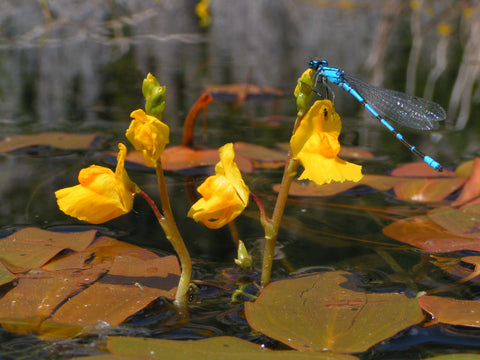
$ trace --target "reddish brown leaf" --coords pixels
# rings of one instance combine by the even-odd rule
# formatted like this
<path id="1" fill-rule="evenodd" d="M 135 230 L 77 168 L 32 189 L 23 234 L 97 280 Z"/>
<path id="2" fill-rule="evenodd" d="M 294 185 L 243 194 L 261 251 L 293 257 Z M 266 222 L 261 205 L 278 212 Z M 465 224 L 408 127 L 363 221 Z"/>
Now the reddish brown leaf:
<path id="1" fill-rule="evenodd" d="M 452 206 L 459 206 L 465 204 L 470 201 L 479 197 L 480 195 L 480 158 L 476 158 L 473 163 L 473 167 L 472 170 L 471 175 L 466 182 L 459 196 L 452 204 Z"/>
<path id="2" fill-rule="evenodd" d="M 285 152 L 272 149 L 263 146 L 242 142 L 237 142 L 234 144 L 235 152 L 236 154 L 241 155 L 248 159 L 252 161 L 253 165 L 257 168 L 272 168 L 279 167 L 284 165 L 286 161 L 287 155 Z"/>
<path id="3" fill-rule="evenodd" d="M 89 332 L 100 323 L 106 326 L 117 326 L 127 318 L 146 306 L 158 297 L 166 297 L 171 299 L 175 298 L 176 288 L 179 280 L 180 268 L 176 256 L 159 257 L 153 253 L 135 246 L 121 244 L 118 252 L 114 256 L 112 265 L 107 275 L 70 299 L 57 310 L 54 315 L 42 324 L 40 330 L 44 337 L 60 337 L 77 335 L 80 328 L 84 332 Z M 62 328 L 59 324 L 67 326 Z"/>
<path id="4" fill-rule="evenodd" d="M 8 283 L 16 279 L 16 276 L 13 274 L 0 262 L 0 286 Z"/>
<path id="5" fill-rule="evenodd" d="M 97 134 L 73 134 L 52 132 L 54 133 L 46 133 L 10 136 L 0 141 L 0 152 L 8 152 L 24 148 L 28 148 L 34 146 L 49 146 L 54 148 L 71 150 L 72 149 L 85 149 L 90 147 L 91 145 L 99 135 Z"/>
<path id="6" fill-rule="evenodd" d="M 392 176 L 413 177 L 431 177 L 435 178 L 440 177 L 451 177 L 455 176 L 455 173 L 447 170 L 443 170 L 442 172 L 438 172 L 425 163 L 423 162 L 414 162 L 412 163 L 408 163 L 397 168 L 393 170 L 391 174 Z"/>
<path id="7" fill-rule="evenodd" d="M 215 166 L 219 161 L 218 149 L 194 149 L 182 146 L 174 146 L 166 149 L 162 155 L 161 159 L 163 168 L 166 170 L 173 170 L 171 171 L 186 169 L 203 166 Z M 235 161 L 242 172 L 253 172 L 253 165 L 248 159 L 241 155 L 236 154 Z M 130 152 L 127 157 L 128 162 L 133 160 L 134 152 Z M 141 158 L 140 163 L 143 164 L 143 158 L 140 153 L 136 155 L 137 160 Z"/>
<path id="8" fill-rule="evenodd" d="M 205 91 L 211 94 L 214 98 L 230 100 L 244 101 L 248 99 L 255 98 L 273 97 L 282 96 L 283 92 L 279 90 L 272 87 L 250 84 L 238 84 L 216 85 L 211 84 L 205 87 Z"/>
<path id="9" fill-rule="evenodd" d="M 436 253 L 464 250 L 471 250 L 480 251 L 480 242 L 474 238 L 464 237 L 452 234 L 434 222 L 425 217 L 414 217 L 400 220 L 399 220 L 387 226 L 382 230 L 384 234 L 396 240 L 418 247 L 427 252 Z"/>
<path id="10" fill-rule="evenodd" d="M 399 199 L 407 201 L 428 202 L 437 202 L 443 200 L 461 187 L 465 183 L 466 179 L 464 178 L 439 178 L 435 179 L 411 179 L 400 182 L 394 186 L 394 192 Z"/>
<path id="11" fill-rule="evenodd" d="M 427 313 L 431 314 L 434 319 L 434 321 L 447 324 L 474 327 L 480 327 L 480 302 L 471 300 L 460 300 L 426 295 L 428 296 L 423 296 L 418 299 L 420 305 Z"/>
<path id="12" fill-rule="evenodd" d="M 427 214 L 428 218 L 452 234 L 473 239 L 480 239 L 480 204 L 466 206 L 460 209 L 456 209 L 451 207 L 442 207 L 430 210 Z"/>
<path id="13" fill-rule="evenodd" d="M 341 147 L 340 151 L 338 155 L 340 158 L 361 159 L 373 159 L 374 157 L 373 153 L 367 150 L 366 150 L 356 147 L 341 146 Z"/>
<path id="14" fill-rule="evenodd" d="M 79 251 L 84 249 L 94 240 L 96 233 L 95 229 L 85 232 L 63 233 L 48 231 L 36 228 L 25 228 L 0 240 L 0 261 L 11 271 L 15 273 L 28 271 L 33 268 L 39 268 L 61 251 L 65 249 L 69 249 Z"/>
<path id="15" fill-rule="evenodd" d="M 379 342 L 392 336 L 398 332 L 423 320 L 423 315 L 416 299 L 409 299 L 405 295 L 396 293 L 367 293 L 362 289 L 359 281 L 353 274 L 338 271 L 290 279 L 271 283 L 265 288 L 256 301 L 245 304 L 245 312 L 248 322 L 253 328 L 298 350 L 349 353 L 362 352 Z"/>

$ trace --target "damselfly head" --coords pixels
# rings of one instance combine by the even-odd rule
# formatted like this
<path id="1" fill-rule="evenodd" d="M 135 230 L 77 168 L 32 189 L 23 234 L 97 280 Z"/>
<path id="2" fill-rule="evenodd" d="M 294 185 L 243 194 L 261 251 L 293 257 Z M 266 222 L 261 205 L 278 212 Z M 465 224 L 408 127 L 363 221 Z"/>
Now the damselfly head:
<path id="1" fill-rule="evenodd" d="M 328 66 L 328 62 L 324 60 L 310 60 L 308 64 L 308 67 L 315 70 L 319 70 L 321 67 Z"/>

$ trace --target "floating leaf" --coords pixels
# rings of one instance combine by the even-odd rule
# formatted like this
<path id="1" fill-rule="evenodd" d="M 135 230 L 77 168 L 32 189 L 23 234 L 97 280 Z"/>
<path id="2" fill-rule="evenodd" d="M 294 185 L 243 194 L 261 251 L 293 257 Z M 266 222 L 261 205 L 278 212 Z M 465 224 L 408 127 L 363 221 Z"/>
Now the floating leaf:
<path id="1" fill-rule="evenodd" d="M 301 360 L 305 359 L 332 360 L 354 360 L 359 358 L 350 355 L 319 353 L 308 353 L 289 350 L 281 351 L 274 351 L 238 338 L 225 336 L 220 336 L 200 340 L 190 341 L 184 341 L 146 338 L 132 337 L 108 337 L 107 349 L 112 353 L 118 356 L 131 356 L 136 359 L 140 356 L 148 356 L 152 359 L 201 360 L 233 360 L 256 359 L 261 360 L 296 359 Z"/>
<path id="2" fill-rule="evenodd" d="M 0 240 L 0 261 L 11 271 L 15 273 L 27 271 L 31 269 L 40 267 L 64 249 L 68 249 L 80 251 L 86 248 L 94 239 L 96 235 L 96 231 L 92 230 L 84 232 L 64 233 L 55 232 L 34 228 L 25 228 Z"/>
<path id="3" fill-rule="evenodd" d="M 393 176 L 408 177 L 429 177 L 433 178 L 442 177 L 451 177 L 455 176 L 455 173 L 444 169 L 442 172 L 438 172 L 432 168 L 424 162 L 411 162 L 413 163 L 408 163 L 397 168 L 392 171 L 391 174 Z"/>
<path id="4" fill-rule="evenodd" d="M 236 142 L 234 145 L 235 153 L 243 156 L 251 161 L 256 168 L 270 168 L 279 167 L 284 165 L 286 161 L 287 155 L 285 152 L 272 149 L 263 146 L 242 142 Z"/>
<path id="5" fill-rule="evenodd" d="M 388 236 L 394 239 L 417 247 L 427 252 L 436 253 L 464 250 L 469 250 L 480 251 L 480 242 L 474 238 L 455 235 L 449 232 L 439 225 L 426 217 L 413 217 L 405 219 L 399 220 L 383 228 L 383 233 Z"/>
<path id="6" fill-rule="evenodd" d="M 426 360 L 480 360 L 480 355 L 476 354 L 460 353 L 455 353 L 457 354 L 442 355 L 429 358 L 424 359 Z"/>
<path id="7" fill-rule="evenodd" d="M 348 353 L 362 352 L 379 342 L 392 336 L 402 330 L 423 320 L 423 315 L 416 299 L 411 299 L 400 293 L 367 293 L 362 290 L 360 281 L 352 274 L 339 271 L 279 281 L 269 284 L 254 303 L 245 303 L 245 312 L 248 322 L 253 328 L 298 350 L 309 351 L 328 351 Z"/>
<path id="8" fill-rule="evenodd" d="M 466 300 L 460 300 L 435 296 L 426 295 L 419 298 L 418 301 L 421 307 L 428 313 L 432 315 L 434 321 L 447 324 L 474 327 L 480 328 L 480 301 Z"/>
<path id="9" fill-rule="evenodd" d="M 294 181 L 291 185 L 289 191 L 289 195 L 294 196 L 312 197 L 313 196 L 329 196 L 344 192 L 358 186 L 358 183 L 350 181 L 341 182 L 333 182 L 329 184 L 318 185 L 313 182 L 306 182 Z M 280 184 L 273 185 L 273 190 L 277 192 L 280 190 Z"/>
<path id="10" fill-rule="evenodd" d="M 473 239 L 480 239 L 480 204 L 476 204 L 459 209 L 448 207 L 443 207 L 431 210 L 427 214 L 428 218 L 430 219 L 452 234 Z"/>
<path id="11" fill-rule="evenodd" d="M 16 279 L 16 276 L 13 274 L 0 262 L 0 286 L 8 283 Z"/>
<path id="12" fill-rule="evenodd" d="M 473 171 L 474 163 L 475 159 L 474 159 L 467 161 L 460 164 L 455 170 L 455 175 L 459 177 L 470 177 Z"/>
<path id="13" fill-rule="evenodd" d="M 290 189 L 289 194 L 293 196 L 329 196 L 341 193 L 362 185 L 371 187 L 379 191 L 387 191 L 397 184 L 406 180 L 404 178 L 400 178 L 388 176 L 376 175 L 366 175 L 358 182 L 346 181 L 342 183 L 338 182 L 332 182 L 328 184 L 318 185 L 312 182 L 293 182 Z M 278 184 L 273 187 L 274 191 L 279 191 L 280 185 Z"/>
<path id="14" fill-rule="evenodd" d="M 473 162 L 470 176 L 466 182 L 460 194 L 456 200 L 452 204 L 452 206 L 459 206 L 471 201 L 471 200 L 476 199 L 479 201 L 480 193 L 480 158 L 476 158 Z"/>
<path id="15" fill-rule="evenodd" d="M 367 150 L 356 147 L 354 147 L 342 146 L 338 155 L 341 158 L 362 159 L 373 159 L 374 157 L 373 153 Z"/>
<path id="16" fill-rule="evenodd" d="M 464 178 L 444 178 L 438 179 L 410 179 L 407 181 L 403 181 L 395 185 L 394 188 L 395 195 L 402 200 L 422 202 L 435 202 L 443 200 L 461 187 L 465 183 L 466 179 Z"/>
<path id="17" fill-rule="evenodd" d="M 218 152 L 218 149 L 195 149 L 183 146 L 175 146 L 171 147 L 168 147 L 163 153 L 161 158 L 163 170 L 175 171 L 189 169 L 198 167 L 215 166 L 220 160 Z M 250 160 L 240 154 L 236 154 L 235 161 L 242 172 L 253 172 L 253 166 Z M 126 160 L 129 162 L 141 165 L 144 165 L 143 156 L 140 152 L 132 151 L 128 153 Z"/>
<path id="18" fill-rule="evenodd" d="M 33 269 L 24 274 L 17 274 L 17 284 L 0 299 L 0 322 L 4 328 L 16 333 L 39 332 L 44 337 L 58 337 L 73 336 L 94 330 L 98 324 L 105 326 L 115 326 L 159 297 L 174 298 L 180 274 L 180 269 L 176 256 L 160 257 L 151 252 L 136 246 L 105 237 L 98 238 L 87 248 L 82 250 L 96 232 L 92 230 L 83 233 L 58 233 L 45 237 L 43 247 L 64 248 L 57 244 L 64 244 L 59 237 L 64 236 L 69 240 L 79 239 L 78 244 L 67 247 L 81 251 L 63 253 L 42 267 Z M 41 240 L 37 239 L 32 245 L 33 251 L 37 249 L 42 254 Z M 21 235 L 36 233 L 30 228 L 16 233 Z M 25 238 L 25 236 L 13 237 L 9 237 L 11 241 Z M 51 232 L 40 230 L 41 236 Z M 37 263 L 43 264 L 43 260 Z"/>
<path id="19" fill-rule="evenodd" d="M 51 132 L 53 133 L 46 133 L 22 135 L 16 135 L 5 138 L 0 141 L 0 152 L 8 152 L 20 149 L 30 148 L 36 146 L 47 146 L 59 149 L 65 149 L 69 150 L 76 149 L 85 149 L 90 148 L 93 142 L 98 138 L 99 134 L 74 134 Z"/>
<path id="20" fill-rule="evenodd" d="M 205 86 L 205 92 L 210 93 L 215 99 L 222 100 L 228 100 L 244 101 L 248 99 L 261 99 L 282 96 L 283 92 L 282 91 L 269 86 L 263 86 L 251 84 L 238 84 L 216 85 L 213 84 Z"/>

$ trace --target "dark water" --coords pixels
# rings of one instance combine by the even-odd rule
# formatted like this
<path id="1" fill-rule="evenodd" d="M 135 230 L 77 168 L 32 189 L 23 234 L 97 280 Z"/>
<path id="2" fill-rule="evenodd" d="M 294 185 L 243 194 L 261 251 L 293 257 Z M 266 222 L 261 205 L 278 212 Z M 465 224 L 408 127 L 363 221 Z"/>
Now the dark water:
<path id="1" fill-rule="evenodd" d="M 461 162 L 478 154 L 478 93 L 460 104 L 455 99 L 469 97 L 456 88 L 463 71 L 474 75 L 466 60 L 477 50 L 470 42 L 479 24 L 479 5 L 472 4 L 473 15 L 467 17 L 462 12 L 471 5 L 467 0 L 448 12 L 450 2 L 426 4 L 419 13 L 412 10 L 406 1 L 356 1 L 348 2 L 292 1 L 212 1 L 213 24 L 207 29 L 200 28 L 194 11 L 195 1 L 39 1 L 0 1 L 0 120 L 2 136 L 55 131 L 102 134 L 91 150 L 74 152 L 45 149 L 34 154 L 14 153 L 0 155 L 0 225 L 4 234 L 25 226 L 56 229 L 88 227 L 61 214 L 56 205 L 53 191 L 75 184 L 78 170 L 91 164 L 113 165 L 106 152 L 116 150 L 117 141 L 126 142 L 124 135 L 130 112 L 142 106 L 141 81 L 151 71 L 167 89 L 168 103 L 164 118 L 172 129 L 171 144 L 180 144 L 184 117 L 207 84 L 255 83 L 284 89 L 286 96 L 275 100 L 258 99 L 241 104 L 217 101 L 209 107 L 207 133 L 198 123 L 195 144 L 213 148 L 231 141 L 245 141 L 272 147 L 289 139 L 296 110 L 292 92 L 309 59 L 319 57 L 368 82 L 404 91 L 408 87 L 422 97 L 434 68 L 442 61 L 441 42 L 447 42 L 448 56 L 434 87 L 433 98 L 448 110 L 449 119 L 439 132 L 428 134 L 405 131 L 408 138 L 426 152 L 452 168 Z M 399 289 L 413 293 L 453 281 L 433 265 L 427 268 L 424 282 L 412 284 L 413 267 L 421 261 L 421 254 L 382 235 L 382 227 L 390 222 L 364 209 L 405 205 L 387 193 L 361 192 L 320 199 L 291 200 L 286 209 L 274 271 L 274 279 L 312 270 L 341 269 L 360 273 L 372 287 Z M 177 339 L 193 339 L 213 335 L 234 335 L 260 343 L 268 341 L 265 337 L 252 338 L 239 306 L 229 304 L 230 292 L 201 287 L 190 325 L 178 329 L 163 325 L 173 315 L 161 300 L 116 329 L 110 330 L 106 334 L 138 335 Z M 210 231 L 185 218 L 189 208 L 185 185 L 186 173 L 167 172 L 167 179 L 177 221 L 196 264 L 194 278 L 221 283 L 233 289 L 234 285 L 228 275 L 236 252 L 228 230 Z M 343 116 L 343 142 L 369 149 L 378 157 L 362 164 L 366 173 L 384 174 L 399 163 L 413 160 L 412 155 L 371 119 L 360 117 L 358 103 L 335 88 L 336 110 Z M 439 353 L 480 350 L 477 332 L 439 326 L 428 328 L 414 327 L 360 355 L 366 359 L 424 358 Z M 63 358 L 100 353 L 97 346 L 104 338 L 102 334 L 55 343 L 42 342 L 34 336 L 17 336 L 1 330 L 0 354 L 6 358 Z M 136 199 L 134 212 L 99 227 L 103 232 L 132 243 L 166 253 L 172 251 L 153 215 L 143 202 Z M 275 195 L 270 186 L 281 181 L 282 169 L 258 170 L 244 177 L 249 185 L 271 212 Z M 241 237 L 259 260 L 262 232 L 256 209 L 251 205 L 237 223 Z M 132 168 L 129 176 L 155 198 L 155 174 Z M 261 122 L 261 118 L 277 114 L 291 119 L 274 128 Z M 446 41 L 436 30 L 441 20 L 452 25 L 452 33 Z M 480 289 L 464 288 L 462 298 L 477 298 Z M 424 206 L 410 205 L 414 211 Z"/>

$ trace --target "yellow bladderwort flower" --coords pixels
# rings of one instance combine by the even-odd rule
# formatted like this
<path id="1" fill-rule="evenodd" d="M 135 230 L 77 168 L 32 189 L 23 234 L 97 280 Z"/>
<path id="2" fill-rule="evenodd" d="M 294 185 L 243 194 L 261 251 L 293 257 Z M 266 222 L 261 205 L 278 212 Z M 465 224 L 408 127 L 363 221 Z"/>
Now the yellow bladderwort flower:
<path id="1" fill-rule="evenodd" d="M 209 8 L 210 6 L 210 0 L 202 0 L 197 3 L 197 4 L 195 8 L 195 11 L 200 20 L 199 22 L 201 27 L 208 27 L 211 23 L 211 17 Z"/>
<path id="2" fill-rule="evenodd" d="M 62 189 L 55 192 L 59 208 L 65 213 L 80 220 L 95 224 L 103 223 L 130 212 L 133 206 L 133 200 L 134 196 L 139 190 L 137 186 L 130 180 L 124 166 L 127 149 L 124 144 L 119 144 L 119 152 L 117 158 L 117 166 L 115 172 L 108 168 L 95 165 L 82 169 L 79 174 L 78 179 L 80 184 L 72 187 Z"/>
<path id="3" fill-rule="evenodd" d="M 187 215 L 197 221 L 201 221 L 206 226 L 212 229 L 217 229 L 227 224 L 240 215 L 248 204 L 249 196 L 250 192 L 243 180 L 237 165 L 234 161 L 235 154 L 234 153 L 233 143 L 228 143 L 219 149 L 220 161 L 215 168 L 216 175 L 208 177 L 199 187 L 198 191 L 203 197 L 194 204 Z"/>
<path id="4" fill-rule="evenodd" d="M 320 185 L 333 181 L 342 182 L 346 180 L 358 182 L 363 176 L 361 170 L 361 166 L 344 161 L 337 156 L 340 150 L 340 146 L 338 139 L 342 126 L 340 117 L 335 111 L 331 100 L 321 100 L 315 102 L 301 122 L 290 142 L 293 156 L 300 161 L 305 169 L 299 179 L 309 179 Z"/>
<path id="5" fill-rule="evenodd" d="M 169 127 L 154 116 L 147 115 L 143 110 L 139 109 L 131 112 L 132 122 L 126 132 L 126 137 L 134 146 L 137 151 L 142 151 L 145 163 L 148 167 L 155 167 L 161 156 L 166 146 L 169 142 Z"/>

